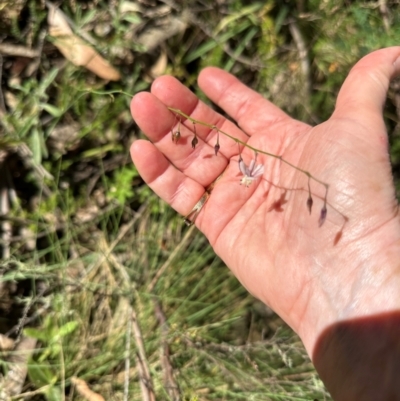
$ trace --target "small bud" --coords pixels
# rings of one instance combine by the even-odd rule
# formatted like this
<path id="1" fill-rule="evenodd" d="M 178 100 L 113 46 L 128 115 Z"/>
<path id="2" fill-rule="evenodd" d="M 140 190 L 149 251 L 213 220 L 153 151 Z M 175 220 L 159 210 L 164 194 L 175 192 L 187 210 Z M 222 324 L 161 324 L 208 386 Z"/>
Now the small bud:
<path id="1" fill-rule="evenodd" d="M 173 143 L 177 144 L 181 136 L 180 131 L 180 120 L 178 120 L 178 127 L 175 133 L 171 127 L 171 138 Z"/>
<path id="2" fill-rule="evenodd" d="M 313 200 L 311 196 L 310 194 L 307 200 L 307 207 L 309 211 L 310 215 L 312 211 Z"/>
<path id="3" fill-rule="evenodd" d="M 319 223 L 319 227 L 321 227 L 324 223 L 326 219 L 327 214 L 327 210 L 325 202 L 321 210 L 320 214 Z"/>
<path id="4" fill-rule="evenodd" d="M 246 171 L 246 167 L 244 162 L 241 156 L 241 154 L 239 154 L 239 158 L 238 163 L 240 172 L 244 175 L 247 175 L 248 171 L 247 169 Z"/>
<path id="5" fill-rule="evenodd" d="M 181 136 L 180 132 L 179 130 L 175 132 L 171 131 L 172 141 L 173 143 L 177 144 Z"/>
<path id="6" fill-rule="evenodd" d="M 216 157 L 220 148 L 220 146 L 218 142 L 217 142 L 214 147 L 215 153 Z"/>
<path id="7" fill-rule="evenodd" d="M 195 149 L 195 148 L 198 143 L 198 139 L 196 135 L 195 135 L 193 139 L 192 140 L 191 144 L 193 149 Z"/>

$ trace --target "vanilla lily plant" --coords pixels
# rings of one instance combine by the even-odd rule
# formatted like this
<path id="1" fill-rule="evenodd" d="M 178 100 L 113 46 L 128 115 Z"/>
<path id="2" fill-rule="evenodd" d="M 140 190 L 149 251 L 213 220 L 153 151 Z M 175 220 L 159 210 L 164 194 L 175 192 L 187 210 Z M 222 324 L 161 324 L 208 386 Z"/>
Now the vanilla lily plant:
<path id="1" fill-rule="evenodd" d="M 193 149 L 197 146 L 198 140 L 196 130 L 196 124 L 199 124 L 217 132 L 217 140 L 214 148 L 216 156 L 220 150 L 219 137 L 220 134 L 224 135 L 238 144 L 248 148 L 255 152 L 255 157 L 251 160 L 249 165 L 247 166 L 241 156 L 239 151 L 239 170 L 243 175 L 239 183 L 247 187 L 248 187 L 258 178 L 264 174 L 264 164 L 257 164 L 257 154 L 260 153 L 277 159 L 293 168 L 308 177 L 308 198 L 306 204 L 307 208 L 311 214 L 313 203 L 310 182 L 313 181 L 321 185 L 325 188 L 325 193 L 323 201 L 323 205 L 320 212 L 319 221 L 319 226 L 322 226 L 326 219 L 327 215 L 327 198 L 329 185 L 316 177 L 308 171 L 301 168 L 291 163 L 281 156 L 256 148 L 221 130 L 218 127 L 199 120 L 194 119 L 178 109 L 173 108 L 169 108 L 170 111 L 174 113 L 178 122 L 178 127 L 176 131 L 171 128 L 171 133 L 172 141 L 177 145 L 181 136 L 180 129 L 182 122 L 182 118 L 190 121 L 193 125 L 193 137 L 191 143 Z"/>

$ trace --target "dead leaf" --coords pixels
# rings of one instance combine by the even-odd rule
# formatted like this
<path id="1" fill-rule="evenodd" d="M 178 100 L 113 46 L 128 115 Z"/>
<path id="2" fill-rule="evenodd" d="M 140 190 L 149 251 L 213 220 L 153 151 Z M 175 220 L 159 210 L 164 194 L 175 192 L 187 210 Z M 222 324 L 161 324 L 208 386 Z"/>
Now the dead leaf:
<path id="1" fill-rule="evenodd" d="M 119 11 L 121 14 L 128 13 L 137 13 L 142 11 L 142 10 L 141 6 L 136 2 L 124 1 L 119 5 Z"/>
<path id="2" fill-rule="evenodd" d="M 0 379 L 0 388 L 4 399 L 9 399 L 13 396 L 21 394 L 28 370 L 28 361 L 35 349 L 37 340 L 29 337 L 22 337 L 15 350 L 16 352 L 10 355 L 7 361 L 7 374 Z"/>
<path id="3" fill-rule="evenodd" d="M 168 64 L 168 60 L 166 51 L 163 48 L 160 55 L 157 60 L 152 66 L 149 72 L 150 78 L 149 76 L 150 80 L 151 81 L 160 76 L 164 74 L 166 70 Z"/>
<path id="4" fill-rule="evenodd" d="M 105 399 L 99 394 L 91 390 L 85 381 L 76 377 L 71 377 L 71 381 L 76 387 L 77 392 L 88 401 L 105 401 Z"/>
<path id="5" fill-rule="evenodd" d="M 158 26 L 147 30 L 140 36 L 137 39 L 138 44 L 140 44 L 149 52 L 153 51 L 156 47 L 163 43 L 169 38 L 179 33 L 184 32 L 188 25 L 186 13 L 182 13 L 181 17 L 168 16 L 164 18 L 157 20 Z"/>
<path id="6" fill-rule="evenodd" d="M 79 145 L 80 141 L 79 135 L 80 125 L 76 122 L 73 121 L 63 125 L 62 124 L 58 125 L 49 133 L 47 145 L 52 152 L 56 151 L 62 154 L 65 154 L 69 151 L 75 149 Z"/>
<path id="7" fill-rule="evenodd" d="M 54 40 L 54 44 L 64 56 L 68 60 L 77 66 L 83 66 L 103 79 L 115 81 L 119 80 L 121 77 L 118 71 L 94 49 L 78 36 L 74 34 L 63 14 L 60 10 L 48 2 L 47 3 L 49 10 L 48 16 L 49 34 Z"/>
<path id="8" fill-rule="evenodd" d="M 90 204 L 86 207 L 78 209 L 75 215 L 75 219 L 82 224 L 91 221 L 97 217 L 99 213 L 99 209 L 97 205 L 93 204 Z"/>
<path id="9" fill-rule="evenodd" d="M 5 351 L 10 350 L 14 348 L 14 340 L 5 336 L 6 335 L 0 334 L 0 351 Z"/>

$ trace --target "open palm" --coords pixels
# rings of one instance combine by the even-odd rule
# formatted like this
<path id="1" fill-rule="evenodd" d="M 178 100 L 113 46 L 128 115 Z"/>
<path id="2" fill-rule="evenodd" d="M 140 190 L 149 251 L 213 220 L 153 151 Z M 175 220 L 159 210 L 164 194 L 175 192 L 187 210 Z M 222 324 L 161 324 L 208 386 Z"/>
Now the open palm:
<path id="1" fill-rule="evenodd" d="M 174 78 L 167 76 L 156 79 L 150 93 L 144 92 L 134 96 L 131 106 L 132 116 L 151 141 L 138 140 L 132 145 L 131 152 L 133 160 L 143 178 L 152 189 L 182 215 L 188 214 L 210 185 L 222 174 L 216 182 L 208 201 L 196 220 L 196 225 L 206 235 L 216 252 L 251 293 L 269 305 L 299 333 L 310 353 L 315 339 L 309 328 L 318 333 L 352 303 L 350 291 L 364 276 L 357 270 L 368 257 L 364 241 L 377 251 L 388 245 L 382 239 L 382 230 L 388 230 L 392 243 L 396 235 L 400 238 L 397 209 L 387 149 L 387 137 L 382 115 L 382 108 L 390 80 L 396 73 L 395 61 L 400 54 L 400 47 L 375 52 L 361 60 L 352 70 L 339 95 L 336 109 L 331 118 L 321 125 L 313 127 L 293 119 L 228 73 L 213 67 L 206 68 L 199 77 L 199 85 L 206 95 L 236 121 L 238 126 L 214 111 Z M 191 145 L 194 127 L 190 121 L 184 121 L 180 128 L 181 137 L 176 145 L 171 139 L 171 127 L 177 127 L 178 119 L 167 107 L 176 108 L 196 119 L 215 126 L 255 148 L 278 155 L 329 185 L 327 218 L 321 228 L 318 224 L 326 188 L 316 181 L 310 181 L 313 204 L 311 216 L 307 210 L 308 186 L 307 175 L 270 156 L 258 153 L 257 164 L 264 164 L 264 174 L 247 187 L 239 184 L 243 175 L 238 168 L 239 146 L 224 135 L 219 136 L 220 151 L 216 157 L 214 150 L 218 131 L 196 124 L 195 128 L 199 141 L 194 150 Z M 240 154 L 247 166 L 255 156 L 252 150 L 244 147 Z M 350 290 L 343 290 L 347 282 Z"/>

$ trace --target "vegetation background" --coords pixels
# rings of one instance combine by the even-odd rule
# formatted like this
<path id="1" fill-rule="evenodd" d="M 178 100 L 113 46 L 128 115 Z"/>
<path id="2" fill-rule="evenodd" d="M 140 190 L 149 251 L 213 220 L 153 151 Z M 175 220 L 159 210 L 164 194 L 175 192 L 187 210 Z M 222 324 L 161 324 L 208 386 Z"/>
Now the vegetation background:
<path id="1" fill-rule="evenodd" d="M 334 107 L 335 97 L 348 71 L 359 58 L 377 48 L 400 44 L 400 22 L 399 1 L 291 0 L 282 1 L 208 0 L 68 0 L 56 2 L 77 37 L 81 37 L 87 48 L 96 49 L 121 75 L 109 81 L 78 65 L 71 46 L 69 60 L 59 50 L 59 38 L 49 32 L 48 13 L 53 4 L 39 0 L 0 0 L 0 265 L 0 400 L 73 400 L 331 400 L 296 335 L 269 309 L 248 295 L 213 252 L 202 235 L 182 224 L 182 219 L 145 186 L 128 156 L 130 143 L 142 135 L 129 114 L 130 96 L 148 88 L 156 76 L 172 74 L 207 101 L 196 85 L 196 77 L 203 66 L 214 65 L 226 69 L 297 118 L 315 124 L 328 118 Z M 394 177 L 398 183 L 400 161 L 399 116 L 399 84 L 393 81 L 385 111 L 390 138 Z"/>

